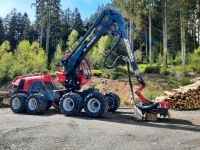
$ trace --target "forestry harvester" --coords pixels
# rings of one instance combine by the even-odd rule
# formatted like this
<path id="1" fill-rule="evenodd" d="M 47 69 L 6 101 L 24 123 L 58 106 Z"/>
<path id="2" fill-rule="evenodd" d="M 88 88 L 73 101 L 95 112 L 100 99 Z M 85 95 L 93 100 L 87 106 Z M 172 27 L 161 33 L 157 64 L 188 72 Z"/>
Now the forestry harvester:
<path id="1" fill-rule="evenodd" d="M 61 63 L 65 69 L 56 71 L 57 80 L 65 87 L 61 90 L 57 90 L 52 78 L 49 74 L 32 74 L 21 76 L 17 76 L 12 83 L 14 90 L 12 94 L 12 98 L 10 103 L 12 111 L 16 113 L 25 112 L 36 114 L 43 113 L 53 105 L 56 108 L 61 110 L 61 112 L 68 116 L 76 115 L 81 112 L 82 107 L 88 116 L 95 117 L 103 117 L 108 110 L 113 112 L 117 110 L 120 104 L 120 99 L 117 94 L 110 92 L 103 94 L 96 89 L 80 90 L 82 86 L 88 82 L 92 78 L 90 65 L 85 58 L 86 55 L 99 40 L 103 36 L 107 34 L 115 38 L 115 42 L 112 47 L 106 55 L 104 63 L 105 68 L 110 69 L 116 65 L 123 61 L 126 63 L 128 70 L 128 76 L 130 87 L 130 95 L 133 102 L 137 109 L 137 114 L 144 118 L 147 113 L 159 114 L 164 116 L 168 115 L 168 110 L 171 105 L 167 102 L 153 102 L 144 98 L 141 93 L 146 85 L 138 71 L 138 67 L 133 55 L 133 51 L 131 50 L 129 42 L 126 35 L 124 23 L 122 17 L 114 10 L 109 9 L 102 12 L 102 13 L 83 37 L 75 49 L 71 53 L 67 53 L 61 60 Z M 127 56 L 123 56 L 121 55 L 117 57 L 112 65 L 108 64 L 107 60 L 113 51 L 115 46 L 122 40 L 126 46 Z M 131 67 L 138 82 L 142 86 L 135 92 L 138 96 L 139 100 L 134 99 L 133 86 L 132 84 L 130 71 Z"/>

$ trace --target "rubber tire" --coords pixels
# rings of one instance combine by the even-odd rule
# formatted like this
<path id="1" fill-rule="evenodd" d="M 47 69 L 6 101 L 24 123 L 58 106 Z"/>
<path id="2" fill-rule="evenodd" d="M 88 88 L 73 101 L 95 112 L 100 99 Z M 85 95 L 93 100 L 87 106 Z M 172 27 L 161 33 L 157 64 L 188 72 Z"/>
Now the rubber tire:
<path id="1" fill-rule="evenodd" d="M 26 95 L 22 93 L 18 93 L 16 94 L 11 98 L 10 103 L 11 110 L 15 113 L 22 113 L 26 112 L 26 101 L 27 95 Z M 17 109 L 13 108 L 12 103 L 12 102 L 14 98 L 18 98 L 19 99 L 21 103 L 20 102 L 20 107 Z"/>
<path id="2" fill-rule="evenodd" d="M 59 101 L 54 101 L 56 102 L 52 102 L 52 105 L 55 109 L 60 110 L 59 105 Z"/>
<path id="3" fill-rule="evenodd" d="M 27 112 L 31 114 L 41 114 L 45 113 L 45 112 L 47 108 L 47 101 L 45 100 L 43 95 L 41 94 L 35 94 L 31 95 L 27 98 L 26 105 Z M 28 104 L 28 103 L 31 98 L 33 98 L 37 101 L 37 105 L 35 110 L 33 110 L 29 109 Z"/>
<path id="4" fill-rule="evenodd" d="M 49 101 L 47 103 L 47 110 L 51 108 L 52 107 L 52 103 L 53 102 Z"/>
<path id="5" fill-rule="evenodd" d="M 86 90 L 83 90 L 83 92 L 80 92 L 80 94 L 83 100 L 85 100 L 86 97 L 90 94 L 95 93 L 93 92 L 98 92 L 98 90 L 93 88 L 90 88 Z"/>
<path id="6" fill-rule="evenodd" d="M 109 111 L 110 112 L 114 112 L 119 108 L 120 104 L 120 97 L 116 94 L 112 92 L 109 92 L 105 94 L 105 97 L 107 97 L 109 104 L 108 112 Z"/>
<path id="7" fill-rule="evenodd" d="M 102 94 L 98 92 L 95 92 L 90 94 L 85 98 L 84 103 L 84 109 L 87 115 L 91 117 L 100 118 L 105 117 L 106 112 L 107 114 L 108 108 L 108 101 L 106 97 Z M 89 110 L 87 105 L 90 99 L 91 99 L 94 98 L 98 100 L 100 104 L 100 108 L 98 112 L 95 113 L 90 111 L 91 110 Z"/>
<path id="8" fill-rule="evenodd" d="M 60 100 L 59 106 L 62 113 L 66 115 L 67 116 L 72 116 L 77 115 L 81 111 L 83 106 L 83 102 L 82 98 L 79 94 L 71 92 L 69 93 L 68 93 L 62 96 L 62 98 Z M 63 103 L 65 99 L 66 99 L 69 98 L 72 100 L 73 100 L 74 104 L 74 106 L 72 110 L 70 111 L 65 110 L 63 107 Z"/>

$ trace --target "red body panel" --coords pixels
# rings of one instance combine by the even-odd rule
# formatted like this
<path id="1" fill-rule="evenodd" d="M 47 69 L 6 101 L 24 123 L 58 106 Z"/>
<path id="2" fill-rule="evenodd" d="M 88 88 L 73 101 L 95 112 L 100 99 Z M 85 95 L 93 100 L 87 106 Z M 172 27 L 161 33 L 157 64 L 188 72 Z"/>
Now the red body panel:
<path id="1" fill-rule="evenodd" d="M 56 75 L 57 79 L 60 83 L 64 83 L 66 81 L 66 77 L 63 73 L 63 70 L 58 70 L 57 72 L 56 70 Z"/>
<path id="2" fill-rule="evenodd" d="M 164 102 L 159 102 L 159 106 L 157 107 L 162 108 L 169 109 L 170 107 L 170 102 L 166 102 L 162 101 Z"/>
<path id="3" fill-rule="evenodd" d="M 22 76 L 19 76 L 15 77 L 13 81 L 12 82 L 12 86 L 13 84 L 14 88 L 19 86 L 19 85 L 21 81 L 21 80 L 25 80 L 24 85 L 22 91 L 25 92 L 28 90 L 29 85 L 33 82 L 38 82 L 36 81 L 45 82 L 50 82 L 54 84 L 53 79 L 49 74 L 43 74 L 37 73 L 35 74 L 30 74 Z"/>

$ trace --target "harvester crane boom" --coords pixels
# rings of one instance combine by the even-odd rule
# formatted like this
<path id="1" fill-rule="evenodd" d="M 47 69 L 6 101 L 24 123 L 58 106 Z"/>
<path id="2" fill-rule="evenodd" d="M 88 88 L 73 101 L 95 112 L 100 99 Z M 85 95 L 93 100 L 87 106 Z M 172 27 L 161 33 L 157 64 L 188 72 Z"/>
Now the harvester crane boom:
<path id="1" fill-rule="evenodd" d="M 68 80 L 67 79 L 66 84 L 69 88 L 70 84 L 71 86 L 72 91 L 74 89 L 73 85 L 75 85 L 77 81 L 75 79 L 75 71 L 76 69 L 87 54 L 98 41 L 103 36 L 110 30 L 115 27 L 115 28 L 116 29 L 112 30 L 113 36 L 117 36 L 118 38 L 115 44 L 112 49 L 118 44 L 120 40 L 123 40 L 125 44 L 128 55 L 128 57 L 122 56 L 117 56 L 119 57 L 115 60 L 115 64 L 118 59 L 122 59 L 126 61 L 131 66 L 138 81 L 142 86 L 146 86 L 144 81 L 140 76 L 138 71 L 138 67 L 133 55 L 125 30 L 125 28 L 123 20 L 120 14 L 113 10 L 109 9 L 108 10 L 104 10 L 92 26 L 83 37 L 77 46 L 73 51 L 68 58 L 62 61 L 63 64 L 65 69 L 66 77 Z M 104 66 L 106 66 L 106 68 L 112 68 L 105 64 L 104 62 Z M 107 54 L 106 58 L 106 60 L 108 56 Z M 131 92 L 132 94 L 133 96 L 133 92 Z"/>

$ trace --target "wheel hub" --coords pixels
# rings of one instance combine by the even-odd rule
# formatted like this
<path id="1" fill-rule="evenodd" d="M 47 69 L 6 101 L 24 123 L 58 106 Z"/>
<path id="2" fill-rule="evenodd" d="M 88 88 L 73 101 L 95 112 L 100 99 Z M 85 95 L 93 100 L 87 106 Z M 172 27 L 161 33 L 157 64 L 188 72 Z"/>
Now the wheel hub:
<path id="1" fill-rule="evenodd" d="M 34 111 L 35 110 L 37 106 L 37 102 L 35 98 L 31 98 L 28 102 L 28 106 L 30 110 Z"/>
<path id="2" fill-rule="evenodd" d="M 67 111 L 71 111 L 74 107 L 74 101 L 70 98 L 68 98 L 64 100 L 63 103 L 63 108 Z"/>
<path id="3" fill-rule="evenodd" d="M 94 98 L 93 98 L 89 100 L 87 104 L 88 109 L 90 112 L 95 113 L 99 111 L 100 109 L 100 105 L 101 105 L 99 101 L 100 100 L 98 100 Z"/>
<path id="4" fill-rule="evenodd" d="M 15 110 L 20 108 L 20 104 L 21 106 L 19 98 L 14 98 L 12 101 L 12 106 Z"/>

